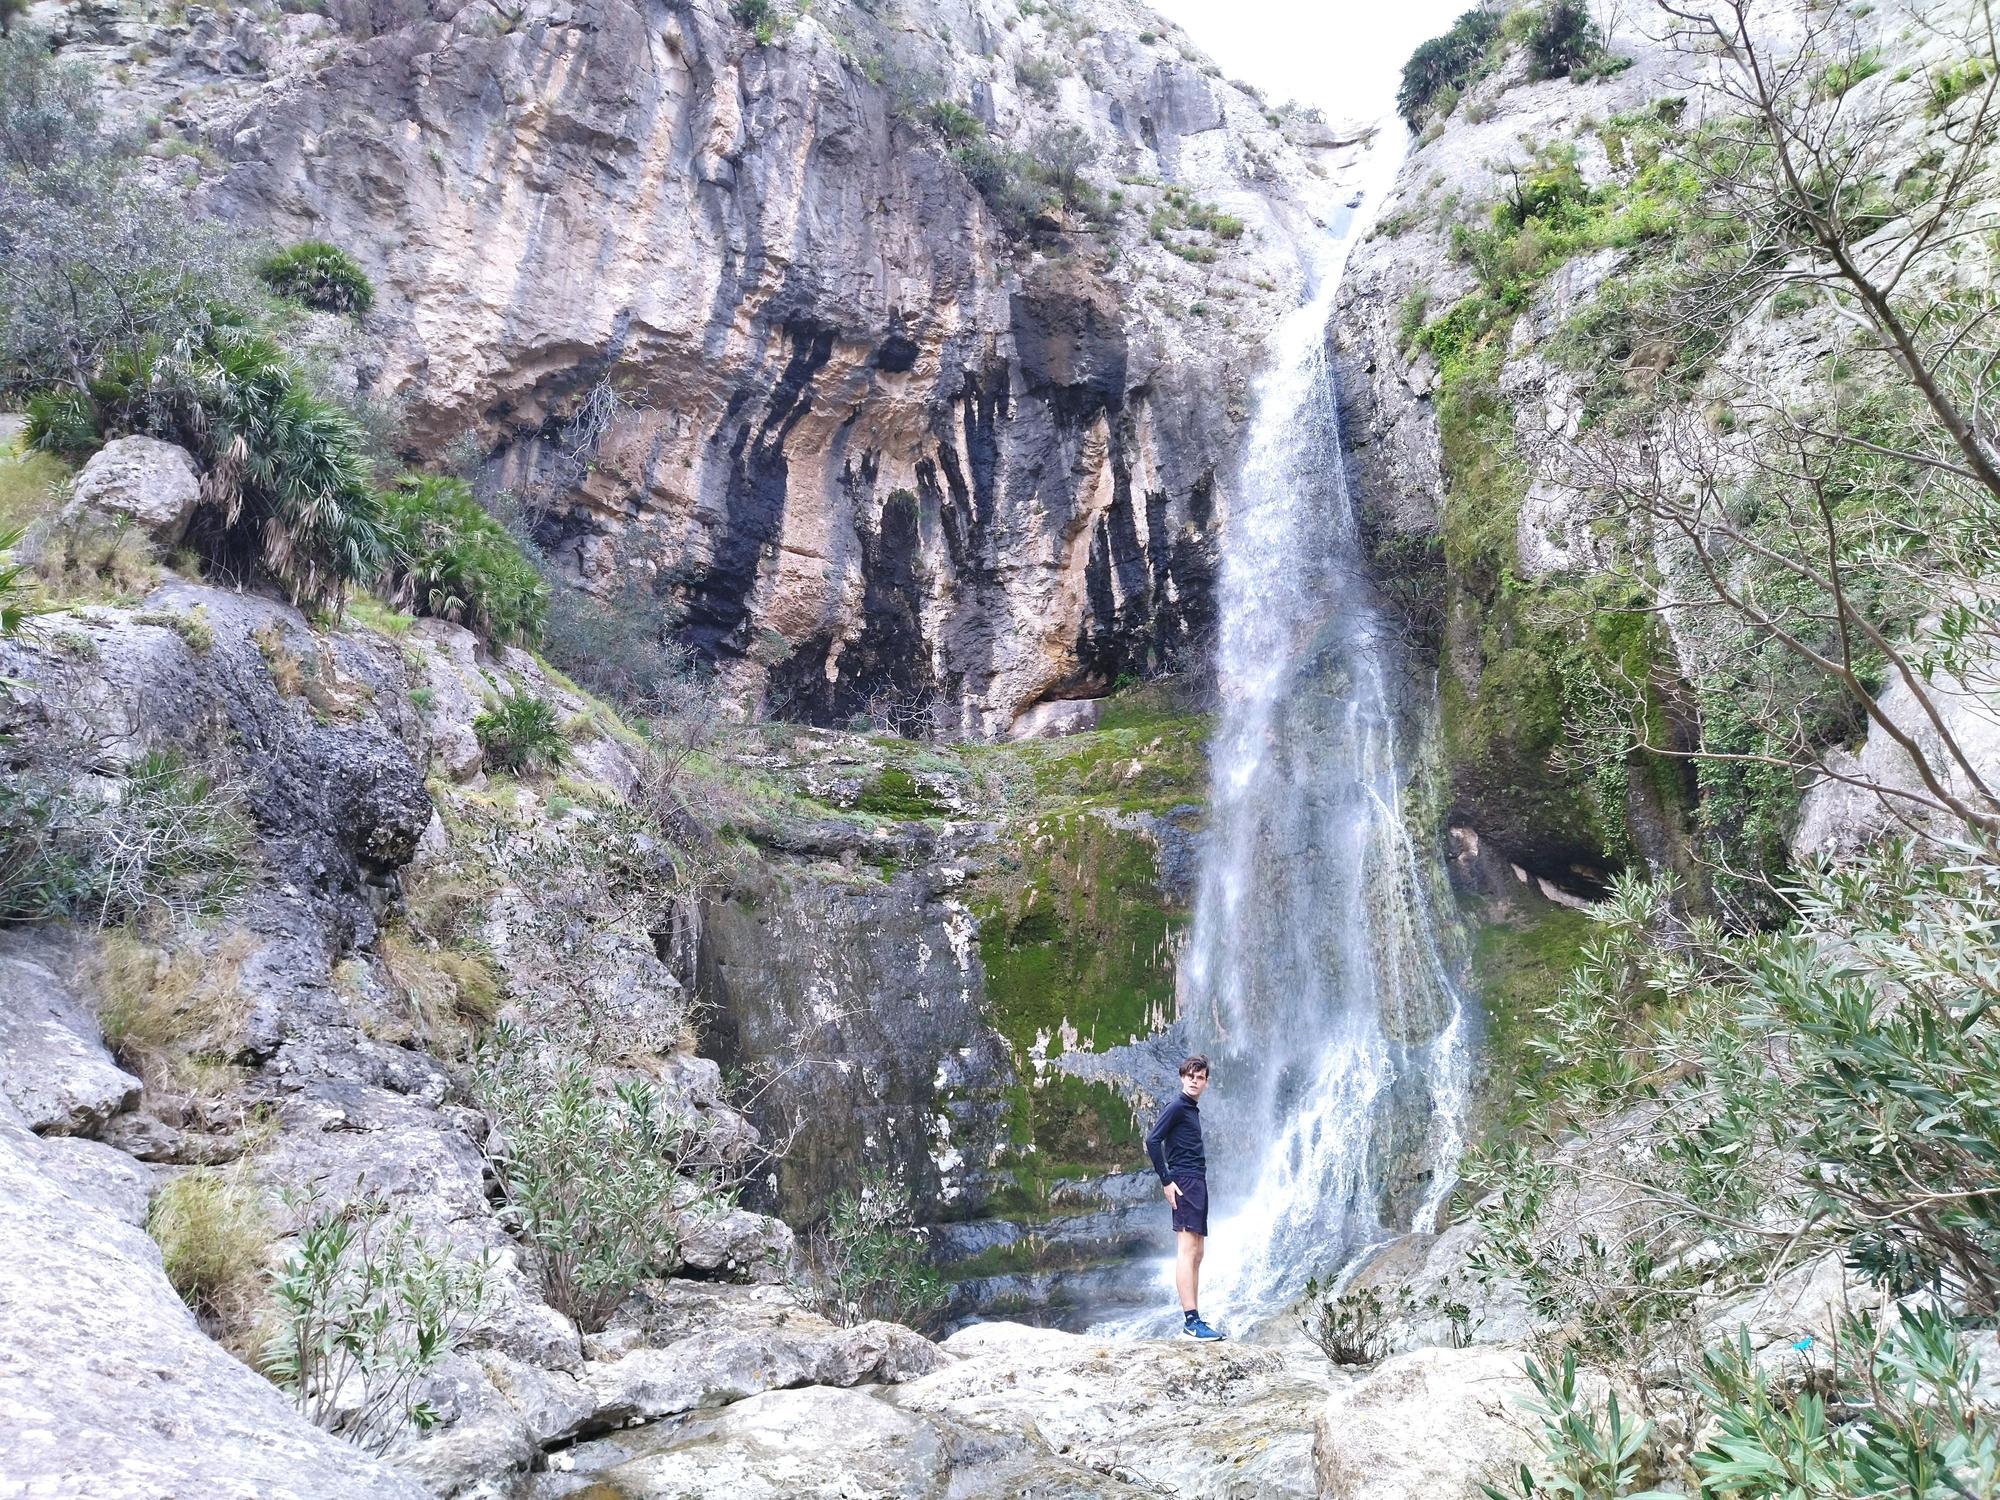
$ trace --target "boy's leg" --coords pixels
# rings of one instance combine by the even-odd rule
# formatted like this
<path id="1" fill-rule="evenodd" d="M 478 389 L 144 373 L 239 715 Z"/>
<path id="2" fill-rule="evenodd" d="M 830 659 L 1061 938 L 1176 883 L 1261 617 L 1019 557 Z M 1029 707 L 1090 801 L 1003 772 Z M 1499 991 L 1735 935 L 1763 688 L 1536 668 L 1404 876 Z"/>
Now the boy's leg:
<path id="1" fill-rule="evenodd" d="M 1177 1248 L 1176 1283 L 1183 1312 L 1198 1309 L 1198 1287 L 1199 1271 L 1205 1240 L 1203 1236 L 1187 1231 L 1177 1231 Z"/>

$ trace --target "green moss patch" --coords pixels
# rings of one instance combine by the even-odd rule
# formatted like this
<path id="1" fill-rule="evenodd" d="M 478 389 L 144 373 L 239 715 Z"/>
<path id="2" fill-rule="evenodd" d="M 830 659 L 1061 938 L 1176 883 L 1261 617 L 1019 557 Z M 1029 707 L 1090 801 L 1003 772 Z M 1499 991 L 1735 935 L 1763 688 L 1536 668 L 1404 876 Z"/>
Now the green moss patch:
<path id="1" fill-rule="evenodd" d="M 944 817 L 950 815 L 950 809 L 921 786 L 909 770 L 897 766 L 888 766 L 873 779 L 855 802 L 858 810 L 872 815 L 906 821 Z"/>
<path id="2" fill-rule="evenodd" d="M 1038 1043 L 1052 1053 L 1071 1046 L 1097 1050 L 1143 1038 L 1171 1016 L 1175 943 L 1186 913 L 1168 908 L 1159 892 L 1156 861 L 1151 841 L 1088 812 L 1035 820 L 1020 826 L 1015 854 L 983 881 L 974 910 L 980 921 L 980 946 L 993 1022 L 1024 1058 Z"/>
<path id="3" fill-rule="evenodd" d="M 1531 898 L 1531 910 L 1487 913 L 1480 922 L 1473 954 L 1473 979 L 1483 1007 L 1485 1030 L 1480 1096 L 1476 1106 L 1475 1136 L 1492 1132 L 1510 1117 L 1514 1096 L 1533 1064 L 1526 1040 L 1534 1032 L 1537 1012 L 1553 1000 L 1581 959 L 1582 951 L 1600 929 L 1584 913 Z"/>
<path id="4" fill-rule="evenodd" d="M 1140 1132 L 1124 1095 L 1110 1085 L 1080 1079 L 1040 1063 L 1067 1050 L 1099 1051 L 1150 1036 L 1174 1014 L 1175 954 L 1190 913 L 1179 899 L 1162 891 L 1157 850 L 1142 815 L 1188 817 L 1206 799 L 1208 722 L 1160 689 L 1138 689 L 1123 698 L 1109 728 L 1060 740 L 994 748 L 980 753 L 988 781 L 1006 788 L 1020 812 L 1003 831 L 1004 853 L 979 877 L 970 895 L 985 976 L 987 1018 L 1011 1044 L 1023 1081 L 1010 1099 L 1008 1167 L 1016 1185 L 995 1207 L 1018 1213 L 1045 1212 L 1051 1185 L 1062 1178 L 1131 1168 L 1141 1161 Z"/>

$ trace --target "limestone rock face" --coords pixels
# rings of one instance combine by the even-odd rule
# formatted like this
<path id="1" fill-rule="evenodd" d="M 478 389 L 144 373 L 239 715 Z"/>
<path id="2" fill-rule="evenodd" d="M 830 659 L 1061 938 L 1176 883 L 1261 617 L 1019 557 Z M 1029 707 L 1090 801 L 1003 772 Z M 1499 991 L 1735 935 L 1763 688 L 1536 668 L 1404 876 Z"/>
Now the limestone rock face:
<path id="1" fill-rule="evenodd" d="M 92 456 L 74 482 L 71 501 L 77 508 L 129 519 L 161 545 L 169 547 L 179 542 L 201 498 L 198 472 L 191 456 L 181 447 L 147 436 L 127 436 L 109 442 Z"/>
<path id="2" fill-rule="evenodd" d="M 938 1372 L 887 1391 L 883 1398 L 906 1410 L 930 1413 L 1025 1441 L 1033 1439 L 1086 1469 L 1135 1485 L 1143 1491 L 1223 1500 L 1314 1495 L 1310 1426 L 1326 1397 L 1326 1364 L 1308 1350 L 1199 1345 L 1180 1339 L 1111 1341 L 1006 1323 L 973 1324 L 944 1341 L 943 1348 L 958 1359 Z"/>
<path id="3" fill-rule="evenodd" d="M 713 908 L 701 938 L 701 984 L 716 1005 L 717 1044 L 727 1062 L 809 1055 L 815 1063 L 776 1080 L 770 1100 L 773 1119 L 797 1120 L 789 1150 L 776 1166 L 776 1210 L 796 1223 L 813 1221 L 834 1189 L 850 1185 L 858 1162 L 886 1163 L 908 1185 L 923 1217 L 940 1217 L 953 1203 L 975 1201 L 999 1127 L 1000 1089 L 1016 1072 L 1007 1047 L 982 1014 L 983 976 L 978 957 L 978 926 L 960 891 L 939 877 L 951 851 L 937 850 L 934 864 L 901 873 L 887 886 L 863 887 L 779 865 Z"/>
<path id="4" fill-rule="evenodd" d="M 1802 862 L 1820 857 L 1848 855 L 1891 837 L 1941 827 L 1947 817 L 1893 793 L 1900 790 L 1930 797 L 1910 756 L 1878 725 L 1872 724 L 1858 752 L 1835 748 L 1826 754 L 1831 775 L 1815 782 L 1805 796 L 1791 846 L 1794 857 Z M 1989 788 L 2000 784 L 2000 712 L 1991 689 L 1990 667 L 1981 665 L 1970 684 L 1940 672 L 1928 687 L 1928 696 L 1952 741 Z M 1946 749 L 1943 735 L 1905 684 L 1893 680 L 1880 695 L 1881 706 L 1892 722 L 1915 741 L 1930 766 L 1954 795 L 1977 802 L 1972 780 Z M 1892 790 L 1885 795 L 1834 777 L 1850 777 Z"/>
<path id="5" fill-rule="evenodd" d="M 678 1500 L 682 1496 L 713 1495 L 748 1500 L 943 1500 L 952 1468 L 949 1440 L 937 1424 L 857 1391 L 819 1387 L 754 1396 L 716 1413 L 645 1433 L 632 1441 L 633 1454 L 598 1474 L 578 1477 L 631 1500 Z M 545 1496 L 565 1492 L 559 1481 L 538 1490 Z"/>
<path id="6" fill-rule="evenodd" d="M 1500 1483 L 1522 1462 L 1536 1458 L 1532 1419 L 1520 1410 L 1520 1401 L 1534 1394 L 1518 1351 L 1487 1347 L 1427 1348 L 1389 1358 L 1328 1400 L 1317 1418 L 1313 1447 L 1320 1500 L 1479 1500 L 1482 1482 Z"/>
<path id="7" fill-rule="evenodd" d="M 89 1496 L 112 1500 L 264 1500 L 277 1495 L 312 1500 L 422 1500 L 421 1486 L 307 1423 L 275 1388 L 204 1336 L 161 1270 L 159 1252 L 144 1232 L 70 1193 L 40 1162 L 41 1145 L 10 1108 L 0 1107 L 0 1284 L 9 1329 L 0 1350 L 0 1446 L 5 1446 L 5 1482 L 22 1493 Z"/>
<path id="8" fill-rule="evenodd" d="M 735 687 L 775 709 L 826 724 L 872 710 L 990 735 L 1045 698 L 1086 696 L 1188 650 L 1210 629 L 1215 537 L 1229 507 L 1236 443 L 1264 333 L 1299 294 L 1307 255 L 1356 143 L 1276 122 L 1253 97 L 1207 72 L 1175 29 L 1128 0 L 1105 0 L 1074 24 L 994 0 L 926 0 L 886 24 L 871 5 L 831 0 L 762 46 L 715 0 L 533 0 L 516 26 L 494 28 L 485 6 L 437 0 L 423 17 L 361 43 L 278 54 L 268 86 L 237 91 L 208 134 L 234 158 L 217 206 L 271 234 L 333 238 L 361 258 L 379 289 L 360 375 L 374 396 L 404 404 L 415 449 L 484 454 L 487 480 L 551 498 L 542 540 L 592 589 L 636 578 Z M 1034 154 L 1057 127 L 1078 130 L 1097 155 L 1085 177 L 1120 200 L 1100 230 L 1065 212 L 1008 231 L 925 118 L 929 99 L 960 103 L 994 144 Z M 1225 231 L 1148 232 L 1169 191 L 1227 213 Z"/>
<path id="9" fill-rule="evenodd" d="M 29 953 L 0 950 L 0 1090 L 30 1129 L 40 1133 L 87 1134 L 138 1102 L 141 1081 L 117 1066 L 103 1048 L 95 1021 L 77 1005 L 53 972 Z"/>

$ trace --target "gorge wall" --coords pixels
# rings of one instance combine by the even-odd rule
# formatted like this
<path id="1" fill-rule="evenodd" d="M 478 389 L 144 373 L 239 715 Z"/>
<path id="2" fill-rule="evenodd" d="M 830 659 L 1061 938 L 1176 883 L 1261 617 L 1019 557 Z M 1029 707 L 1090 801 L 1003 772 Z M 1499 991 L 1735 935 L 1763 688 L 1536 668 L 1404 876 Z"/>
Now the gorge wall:
<path id="1" fill-rule="evenodd" d="M 359 345 L 339 357 L 365 396 L 396 409 L 413 453 L 455 455 L 491 485 L 534 500 L 539 535 L 586 587 L 606 592 L 634 579 L 745 698 L 792 717 L 836 725 L 871 708 L 954 734 L 1004 734 L 1045 701 L 1100 696 L 1116 680 L 1196 659 L 1213 623 L 1212 575 L 1255 349 L 1303 283 L 1301 250 L 1339 199 L 1355 143 L 1296 113 L 1282 115 L 1216 74 L 1179 32 L 1134 5 L 829 4 L 747 27 L 719 0 L 536 2 L 516 12 L 448 2 L 416 15 L 238 19 L 236 52 L 219 66 L 207 17 L 160 18 L 131 106 L 158 112 L 211 155 L 207 199 L 252 234 L 333 239 L 359 257 L 384 293 Z M 1085 159 L 1071 207 L 1024 217 L 1007 184 L 1038 151 Z"/>

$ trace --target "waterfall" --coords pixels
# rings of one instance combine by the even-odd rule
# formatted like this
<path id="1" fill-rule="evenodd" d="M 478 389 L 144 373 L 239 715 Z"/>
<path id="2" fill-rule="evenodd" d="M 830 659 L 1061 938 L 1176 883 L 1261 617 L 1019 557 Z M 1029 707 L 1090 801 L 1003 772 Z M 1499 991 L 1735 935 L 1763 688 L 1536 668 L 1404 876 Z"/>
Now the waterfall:
<path id="1" fill-rule="evenodd" d="M 1432 923 L 1426 860 L 1404 822 L 1405 769 L 1398 761 L 1396 642 L 1372 593 L 1347 484 L 1325 336 L 1347 243 L 1339 231 L 1329 241 L 1311 299 L 1281 324 L 1257 397 L 1242 473 L 1227 520 L 1220 586 L 1219 723 L 1212 747 L 1212 799 L 1193 926 L 1181 973 L 1181 1017 L 1189 1048 L 1212 1058 L 1214 1082 L 1202 1106 L 1214 1215 L 1201 1304 L 1241 1323 L 1275 1312 L 1358 1246 L 1433 1215 L 1452 1186 L 1467 1088 L 1467 1017 Z"/>

